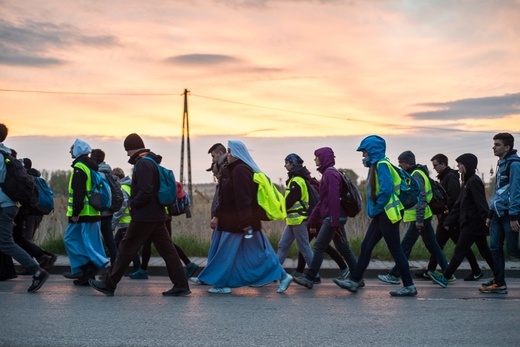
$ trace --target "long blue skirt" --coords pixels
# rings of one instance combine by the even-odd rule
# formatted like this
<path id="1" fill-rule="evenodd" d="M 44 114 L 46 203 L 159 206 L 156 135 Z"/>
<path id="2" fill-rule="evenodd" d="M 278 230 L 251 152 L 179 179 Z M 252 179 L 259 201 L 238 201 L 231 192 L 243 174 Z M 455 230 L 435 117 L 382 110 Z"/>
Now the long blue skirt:
<path id="1" fill-rule="evenodd" d="M 92 223 L 69 223 L 65 232 L 64 241 L 65 246 L 70 262 L 72 275 L 83 271 L 80 267 L 91 261 L 97 268 L 103 268 L 108 264 L 109 260 L 107 259 L 100 233 L 100 222 L 96 222 Z"/>
<path id="2" fill-rule="evenodd" d="M 239 233 L 224 232 L 215 229 L 212 238 L 207 264 L 203 271 L 199 274 L 198 278 L 202 281 L 211 285 L 219 287 L 232 287 L 253 286 L 263 285 L 274 281 L 283 279 L 287 274 L 280 264 L 275 252 L 265 235 L 263 231 L 255 231 L 251 239 L 244 239 L 243 234 Z"/>

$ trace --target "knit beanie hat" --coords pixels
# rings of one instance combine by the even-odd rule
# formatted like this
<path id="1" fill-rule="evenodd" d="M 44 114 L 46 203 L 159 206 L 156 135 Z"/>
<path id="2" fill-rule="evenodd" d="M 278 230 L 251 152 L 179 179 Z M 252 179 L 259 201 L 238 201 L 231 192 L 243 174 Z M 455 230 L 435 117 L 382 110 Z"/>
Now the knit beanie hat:
<path id="1" fill-rule="evenodd" d="M 132 133 L 125 138 L 124 143 L 124 147 L 126 151 L 140 149 L 144 149 L 145 147 L 144 143 L 142 139 L 138 134 L 134 133 Z"/>
<path id="2" fill-rule="evenodd" d="M 286 156 L 288 157 L 285 158 L 285 162 L 287 162 L 291 164 L 296 166 L 300 166 L 302 165 L 304 161 L 296 154 L 292 153 Z"/>
<path id="3" fill-rule="evenodd" d="M 405 151 L 398 156 L 398 160 L 409 164 L 412 165 L 416 165 L 415 156 L 410 150 L 406 150 L 408 151 Z"/>

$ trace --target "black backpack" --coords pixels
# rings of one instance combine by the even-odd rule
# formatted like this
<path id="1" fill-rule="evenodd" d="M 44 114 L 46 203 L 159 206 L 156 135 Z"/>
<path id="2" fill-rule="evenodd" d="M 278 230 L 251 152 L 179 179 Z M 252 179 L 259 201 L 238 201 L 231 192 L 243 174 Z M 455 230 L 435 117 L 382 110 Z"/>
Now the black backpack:
<path id="1" fill-rule="evenodd" d="M 107 181 L 110 188 L 112 200 L 111 198 L 111 204 L 108 210 L 110 212 L 116 212 L 120 210 L 122 206 L 124 201 L 124 197 L 121 185 L 119 180 L 116 176 L 111 173 L 104 173 L 106 181 Z"/>
<path id="2" fill-rule="evenodd" d="M 360 193 L 356 184 L 351 180 L 342 172 L 334 168 L 332 168 L 339 173 L 342 180 L 341 188 L 340 193 L 340 203 L 342 207 L 346 213 L 348 217 L 354 217 L 361 211 L 362 207 L 362 198 Z"/>
<path id="3" fill-rule="evenodd" d="M 315 187 L 314 186 L 309 180 L 305 180 L 306 186 L 308 191 L 309 199 L 309 206 L 307 211 L 303 211 L 305 216 L 310 216 L 316 205 L 318 204 L 319 200 L 319 194 Z M 302 205 L 304 204 L 300 201 Z"/>
<path id="4" fill-rule="evenodd" d="M 5 194 L 12 200 L 19 203 L 25 207 L 37 207 L 39 196 L 38 190 L 32 176 L 28 174 L 22 162 L 18 160 L 6 152 L 0 151 L 3 155 L 6 168 L 6 175 L 5 180 L 0 186 Z"/>
<path id="5" fill-rule="evenodd" d="M 428 203 L 433 213 L 437 215 L 440 214 L 447 214 L 448 210 L 449 196 L 445 190 L 442 186 L 440 182 L 436 181 L 429 177 L 428 177 L 432 188 L 432 192 L 433 196 L 430 202 Z"/>

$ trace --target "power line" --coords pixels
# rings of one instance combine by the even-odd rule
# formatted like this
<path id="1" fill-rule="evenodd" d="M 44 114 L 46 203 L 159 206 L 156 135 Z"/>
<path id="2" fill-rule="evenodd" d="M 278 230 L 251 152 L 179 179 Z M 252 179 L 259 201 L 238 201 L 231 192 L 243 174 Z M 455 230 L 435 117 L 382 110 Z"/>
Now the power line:
<path id="1" fill-rule="evenodd" d="M 369 120 L 314 113 L 305 112 L 260 105 L 256 104 L 235 101 L 219 98 L 190 93 L 189 95 L 210 100 L 263 109 L 275 111 L 302 115 L 330 119 L 362 123 L 380 126 L 385 126 L 395 128 L 406 128 L 455 132 L 493 134 L 499 132 L 498 130 L 469 130 L 453 128 L 448 128 L 429 126 L 423 126 L 415 124 L 405 124 L 387 123 Z M 185 93 L 123 93 L 101 92 L 83 92 L 61 91 L 26 90 L 10 89 L 0 89 L 0 92 L 32 93 L 43 94 L 95 95 L 120 96 L 183 96 Z"/>

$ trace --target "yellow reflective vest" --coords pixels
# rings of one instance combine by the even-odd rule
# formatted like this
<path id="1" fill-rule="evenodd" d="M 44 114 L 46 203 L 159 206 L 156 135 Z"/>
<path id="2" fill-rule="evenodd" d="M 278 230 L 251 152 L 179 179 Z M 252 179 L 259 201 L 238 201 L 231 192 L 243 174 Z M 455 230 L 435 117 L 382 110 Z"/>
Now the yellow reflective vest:
<path id="1" fill-rule="evenodd" d="M 287 209 L 286 225 L 299 225 L 308 218 L 307 213 L 309 206 L 309 195 L 306 183 L 303 178 L 298 176 L 294 176 L 288 183 L 288 187 L 290 187 L 292 182 L 295 182 L 300 187 L 301 195 L 301 199 L 295 202 L 292 206 Z M 285 194 L 286 199 L 289 194 L 291 189 L 286 189 Z"/>
<path id="2" fill-rule="evenodd" d="M 119 222 L 121 224 L 129 224 L 131 220 L 130 211 L 129 213 L 128 203 L 127 206 L 124 211 L 122 216 Z M 131 189 L 130 185 L 125 184 L 121 184 L 122 189 L 127 193 L 128 197 L 130 197 L 131 193 Z"/>
<path id="3" fill-rule="evenodd" d="M 417 172 L 422 176 L 424 183 L 424 187 L 426 198 L 426 202 L 429 203 L 433 197 L 433 194 L 431 184 L 425 172 L 420 169 L 417 169 L 412 172 L 412 176 Z M 403 220 L 406 222 L 415 222 L 417 218 L 416 213 L 417 215 L 417 204 L 415 206 L 405 211 Z M 424 213 L 424 219 L 430 218 L 433 214 L 428 204 L 427 203 Z"/>
<path id="4" fill-rule="evenodd" d="M 389 171 L 391 175 L 393 186 L 393 191 L 391 197 L 388 202 L 384 207 L 385 213 L 391 222 L 394 224 L 398 222 L 402 219 L 401 211 L 404 210 L 404 206 L 402 204 L 399 199 L 400 190 L 401 178 L 398 173 L 390 162 L 386 160 L 380 160 L 376 165 L 384 164 L 388 166 Z M 380 188 L 379 181 L 376 177 L 376 190 L 375 188 L 376 196 L 379 192 Z M 376 172 L 377 175 L 377 169 Z"/>
<path id="5" fill-rule="evenodd" d="M 74 164 L 74 168 L 79 168 L 87 175 L 86 190 L 86 194 L 84 198 L 83 204 L 84 206 L 79 215 L 80 216 L 99 216 L 102 214 L 97 210 L 91 206 L 90 206 L 88 198 L 92 191 L 92 183 L 91 172 L 89 167 L 83 163 L 78 162 Z M 68 199 L 67 216 L 70 217 L 73 215 L 73 195 L 72 182 L 74 174 L 74 170 L 70 176 L 68 189 L 69 193 Z"/>

